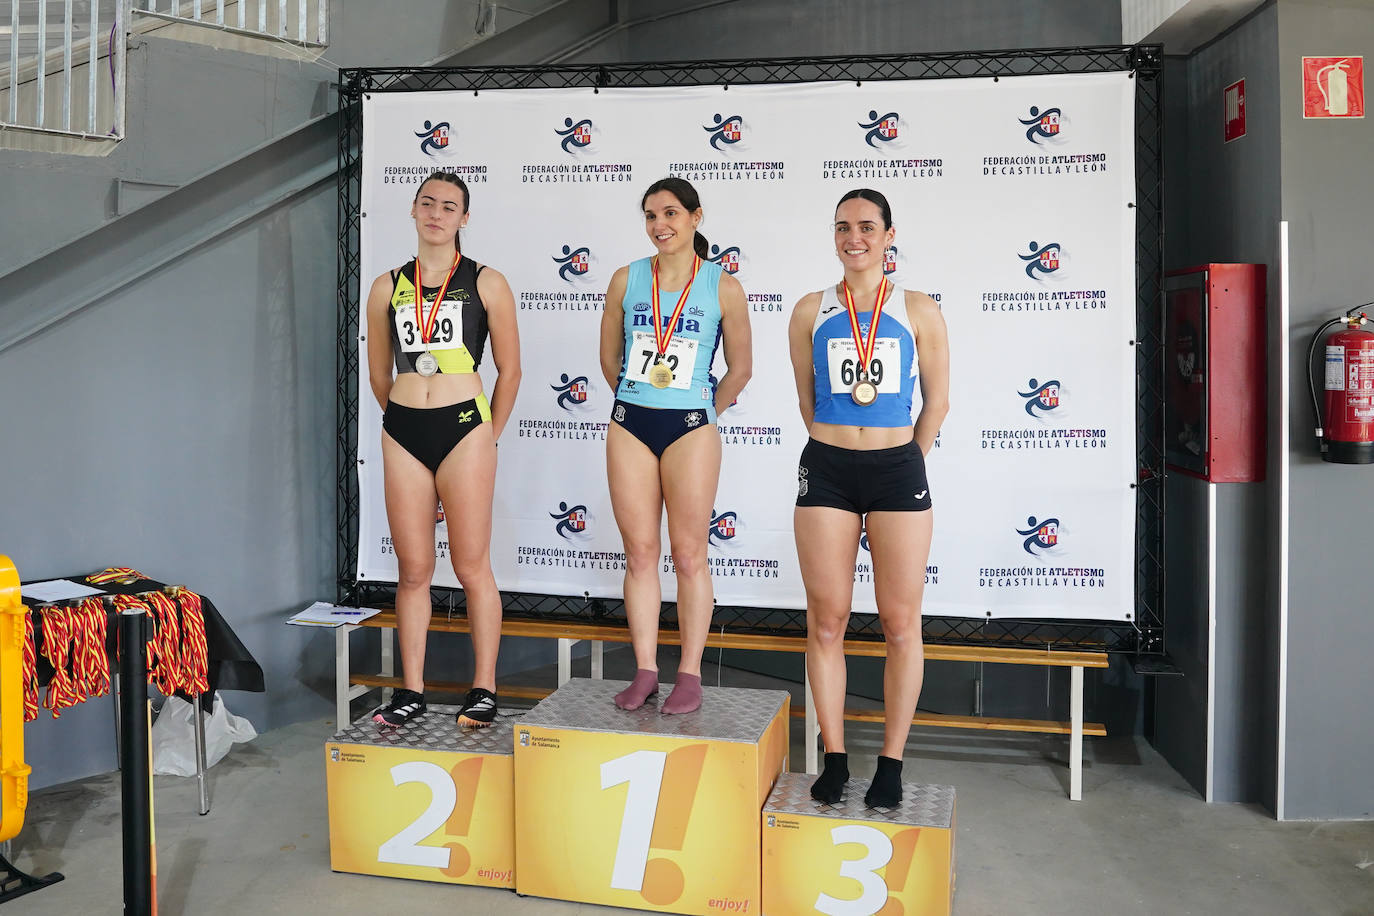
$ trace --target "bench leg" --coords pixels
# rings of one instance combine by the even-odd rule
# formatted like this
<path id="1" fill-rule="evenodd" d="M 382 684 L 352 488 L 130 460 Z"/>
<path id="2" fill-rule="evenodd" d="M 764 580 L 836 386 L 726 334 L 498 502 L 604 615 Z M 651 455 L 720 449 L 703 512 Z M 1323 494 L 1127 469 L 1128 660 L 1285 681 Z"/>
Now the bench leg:
<path id="1" fill-rule="evenodd" d="M 600 640 L 593 640 L 591 643 L 591 678 L 599 680 L 603 679 L 603 649 L 604 643 Z"/>
<path id="2" fill-rule="evenodd" d="M 388 677 L 395 676 L 395 654 L 394 649 L 397 629 L 384 628 L 380 631 L 381 639 L 381 674 Z M 393 692 L 391 687 L 383 688 L 382 701 L 384 703 L 389 701 Z"/>
<path id="3" fill-rule="evenodd" d="M 1082 666 L 1071 666 L 1071 686 L 1070 709 L 1071 723 L 1069 757 L 1070 771 L 1070 789 L 1069 796 L 1071 800 L 1081 800 L 1082 794 L 1083 709 L 1083 676 L 1084 670 Z"/>
<path id="4" fill-rule="evenodd" d="M 564 686 L 571 678 L 571 650 L 573 645 L 577 640 L 560 637 L 558 641 L 558 686 Z"/>
<path id="5" fill-rule="evenodd" d="M 815 704 L 809 677 L 809 671 L 804 671 L 805 695 L 805 727 L 804 731 L 805 751 L 805 773 L 812 775 L 818 774 L 819 770 L 817 744 L 819 732 L 819 728 Z"/>
<path id="6" fill-rule="evenodd" d="M 351 723 L 349 712 L 350 673 L 349 645 L 351 632 L 356 628 L 347 624 L 336 627 L 336 727 L 341 731 Z"/>

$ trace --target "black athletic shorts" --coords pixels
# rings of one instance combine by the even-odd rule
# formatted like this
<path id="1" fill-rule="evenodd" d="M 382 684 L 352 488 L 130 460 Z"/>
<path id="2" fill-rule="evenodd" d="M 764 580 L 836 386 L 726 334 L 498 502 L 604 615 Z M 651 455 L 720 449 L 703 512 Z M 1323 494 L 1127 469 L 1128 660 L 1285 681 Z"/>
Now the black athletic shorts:
<path id="1" fill-rule="evenodd" d="M 932 507 L 922 451 L 914 441 L 902 446 L 872 450 L 850 450 L 826 444 L 810 439 L 804 448 L 799 462 L 797 507 L 820 506 L 837 508 L 862 515 L 872 511 L 924 511 Z"/>

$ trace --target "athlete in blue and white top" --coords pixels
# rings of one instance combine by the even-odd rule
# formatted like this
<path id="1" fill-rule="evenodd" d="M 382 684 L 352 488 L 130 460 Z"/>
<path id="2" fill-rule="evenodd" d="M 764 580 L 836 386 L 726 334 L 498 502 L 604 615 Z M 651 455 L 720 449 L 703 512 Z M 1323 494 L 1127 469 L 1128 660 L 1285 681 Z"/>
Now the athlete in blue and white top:
<path id="1" fill-rule="evenodd" d="M 799 562 L 807 597 L 807 667 L 826 753 L 824 770 L 811 789 L 814 798 L 833 805 L 842 799 L 849 774 L 843 734 L 846 669 L 843 645 L 852 601 L 854 560 L 865 527 L 873 562 L 876 602 L 887 645 L 884 680 L 885 731 L 882 751 L 865 800 L 872 807 L 893 807 L 901 801 L 901 759 L 922 683 L 921 603 L 932 534 L 932 512 L 924 458 L 931 450 L 948 408 L 948 338 L 938 303 L 925 294 L 890 286 L 884 275 L 884 256 L 895 235 L 888 201 L 877 191 L 861 188 L 842 197 L 835 213 L 834 245 L 845 274 L 839 284 L 803 297 L 794 309 L 788 332 L 801 413 L 811 436 L 800 457 L 794 526 Z M 920 382 L 921 411 L 913 424 L 911 413 L 915 383 Z"/>
<path id="2" fill-rule="evenodd" d="M 721 440 L 714 421 L 740 394 L 752 372 L 751 337 L 746 296 L 738 280 L 706 260 L 707 242 L 696 229 L 703 216 L 696 190 L 681 178 L 666 178 L 652 184 L 641 200 L 646 231 L 658 254 L 619 269 L 610 281 L 602 323 L 600 351 L 603 375 L 617 393 L 607 438 L 607 465 L 611 500 L 627 558 L 624 598 L 638 670 L 630 686 L 616 697 L 618 707 L 635 710 L 658 691 L 657 628 L 661 605 L 659 578 L 661 518 L 665 507 L 677 581 L 677 600 L 682 649 L 675 686 L 660 708 L 665 713 L 687 713 L 701 706 L 700 665 L 713 609 L 713 588 L 707 561 L 708 532 L 721 464 Z M 709 374 L 717 346 L 722 344 L 728 370 L 718 382 Z"/>

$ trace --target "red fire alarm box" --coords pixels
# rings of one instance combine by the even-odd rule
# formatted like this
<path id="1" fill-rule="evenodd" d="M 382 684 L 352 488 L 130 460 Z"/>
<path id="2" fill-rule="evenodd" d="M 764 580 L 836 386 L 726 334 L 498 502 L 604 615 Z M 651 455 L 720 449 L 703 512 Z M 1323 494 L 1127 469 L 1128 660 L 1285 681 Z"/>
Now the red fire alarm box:
<path id="1" fill-rule="evenodd" d="M 1209 264 L 1165 274 L 1165 459 L 1170 468 L 1213 482 L 1245 482 L 1265 479 L 1266 398 L 1265 315 L 1266 267 L 1258 264 Z"/>

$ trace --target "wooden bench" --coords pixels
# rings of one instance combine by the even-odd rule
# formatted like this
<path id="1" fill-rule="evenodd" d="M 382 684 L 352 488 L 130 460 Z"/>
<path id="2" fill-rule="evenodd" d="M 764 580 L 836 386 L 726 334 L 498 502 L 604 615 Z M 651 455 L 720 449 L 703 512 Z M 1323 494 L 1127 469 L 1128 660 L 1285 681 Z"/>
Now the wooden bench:
<path id="1" fill-rule="evenodd" d="M 924 648 L 926 660 L 957 661 L 1060 667 L 1070 668 L 1070 722 L 917 713 L 912 725 L 1069 735 L 1070 799 L 1082 799 L 1082 736 L 1106 736 L 1103 724 L 1083 722 L 1083 669 L 1108 667 L 1108 654 L 1104 651 L 1019 647 L 927 644 Z M 377 688 L 401 687 L 401 679 L 395 675 L 394 637 L 397 617 L 389 609 L 358 624 L 348 624 L 336 628 L 336 701 L 339 726 L 349 723 L 349 701 Z M 604 643 L 630 643 L 629 629 L 618 625 L 513 618 L 502 622 L 502 636 L 553 638 L 558 640 L 558 686 L 570 680 L 572 647 L 583 639 L 591 644 L 591 677 L 602 678 Z M 805 636 L 775 636 L 711 631 L 706 647 L 805 653 Z M 380 671 L 376 674 L 357 674 L 350 671 L 349 646 L 351 634 L 362 627 L 382 629 Z M 805 719 L 806 773 L 818 772 L 817 738 L 819 731 L 810 684 L 806 678 L 804 709 L 793 708 L 791 715 Z M 433 632 L 471 633 L 467 617 L 446 617 L 436 612 L 428 628 Z M 845 655 L 884 657 L 885 643 L 868 640 L 845 640 Z M 513 698 L 539 699 L 552 692 L 552 688 L 508 685 L 503 682 L 499 693 Z M 846 720 L 882 722 L 882 710 L 845 710 Z M 428 682 L 429 688 L 440 691 L 466 691 L 468 684 Z M 680 645 L 678 631 L 665 629 L 659 632 L 660 645 Z"/>

